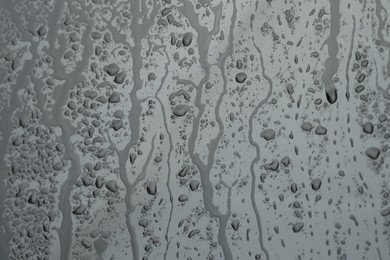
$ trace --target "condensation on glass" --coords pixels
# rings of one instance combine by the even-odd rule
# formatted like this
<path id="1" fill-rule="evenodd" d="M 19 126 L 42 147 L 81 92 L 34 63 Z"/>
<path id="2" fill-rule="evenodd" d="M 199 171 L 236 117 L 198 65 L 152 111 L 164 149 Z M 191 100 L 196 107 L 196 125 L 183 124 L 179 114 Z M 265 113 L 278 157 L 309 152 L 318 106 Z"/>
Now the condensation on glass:
<path id="1" fill-rule="evenodd" d="M 127 259 L 260 259 L 264 260 L 293 259 L 390 259 L 390 150 L 390 0 L 307 0 L 303 1 L 251 0 L 27 0 L 13 1 L 1 0 L 0 8 L 0 259 L 84 260 Z"/>

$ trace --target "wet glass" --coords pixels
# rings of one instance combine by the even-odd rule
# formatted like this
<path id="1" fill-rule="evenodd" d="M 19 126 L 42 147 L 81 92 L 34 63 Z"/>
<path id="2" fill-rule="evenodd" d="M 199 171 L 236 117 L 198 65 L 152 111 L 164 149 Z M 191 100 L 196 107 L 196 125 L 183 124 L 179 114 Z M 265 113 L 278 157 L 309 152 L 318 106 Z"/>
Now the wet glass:
<path id="1" fill-rule="evenodd" d="M 0 259 L 88 260 L 163 259 L 252 259 L 273 260 L 284 259 L 390 259 L 390 150 L 390 2 L 386 0 L 322 0 L 290 1 L 262 0 L 156 0 L 14 1 L 0 0 Z"/>

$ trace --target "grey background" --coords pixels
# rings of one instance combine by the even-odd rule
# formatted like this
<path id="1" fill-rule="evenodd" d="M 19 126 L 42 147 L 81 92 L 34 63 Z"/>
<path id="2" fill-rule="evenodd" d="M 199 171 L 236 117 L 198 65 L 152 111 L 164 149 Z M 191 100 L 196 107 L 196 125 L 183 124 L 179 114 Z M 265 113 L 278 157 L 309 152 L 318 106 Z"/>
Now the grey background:
<path id="1" fill-rule="evenodd" d="M 38 0 L 2 1 L 0 5 L 0 159 L 0 259 L 268 259 L 390 259 L 389 235 L 390 217 L 389 197 L 390 25 L 388 17 L 390 1 L 320 0 L 314 1 L 238 0 L 130 1 L 99 0 L 85 1 Z"/>

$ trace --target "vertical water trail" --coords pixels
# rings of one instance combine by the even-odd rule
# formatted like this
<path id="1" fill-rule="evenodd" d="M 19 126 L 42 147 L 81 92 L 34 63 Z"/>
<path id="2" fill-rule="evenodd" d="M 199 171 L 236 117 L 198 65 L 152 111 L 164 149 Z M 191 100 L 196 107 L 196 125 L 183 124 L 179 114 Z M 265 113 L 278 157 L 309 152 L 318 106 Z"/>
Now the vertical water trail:
<path id="1" fill-rule="evenodd" d="M 349 69 L 352 56 L 354 45 L 355 32 L 356 28 L 356 22 L 355 17 L 356 16 L 352 15 L 353 21 L 353 29 L 351 39 L 350 48 L 348 56 L 348 58 L 345 75 L 346 77 L 347 82 L 346 91 L 346 95 L 348 102 L 349 100 L 350 94 L 349 89 L 350 85 L 349 74 Z"/>
<path id="2" fill-rule="evenodd" d="M 231 193 L 232 187 L 228 187 L 225 183 L 224 185 L 228 190 L 228 196 L 227 207 L 228 209 L 225 215 L 223 213 L 219 219 L 220 225 L 219 223 L 218 237 L 218 241 L 220 242 L 224 255 L 224 259 L 230 259 L 232 260 L 233 258 L 229 245 L 227 241 L 226 231 L 227 223 L 231 215 Z M 227 247 L 230 249 L 228 250 L 224 249 L 223 247 Z"/>
<path id="3" fill-rule="evenodd" d="M 382 259 L 381 253 L 379 248 L 377 246 L 377 251 L 379 260 L 383 260 Z"/>
<path id="4" fill-rule="evenodd" d="M 72 235 L 73 226 L 71 213 L 72 211 L 70 200 L 70 194 L 74 184 L 77 180 L 81 173 L 81 165 L 78 155 L 77 157 L 76 149 L 70 141 L 71 136 L 75 133 L 76 130 L 65 123 L 64 119 L 61 120 L 61 117 L 56 117 L 60 119 L 53 119 L 51 123 L 55 123 L 55 126 L 59 126 L 62 130 L 62 135 L 58 138 L 60 142 L 64 145 L 67 156 L 63 156 L 65 160 L 71 160 L 71 167 L 69 168 L 68 177 L 61 188 L 60 193 L 58 206 L 62 213 L 62 222 L 60 227 L 57 231 L 59 236 L 61 248 L 61 260 L 69 259 L 71 250 L 72 240 Z"/>
<path id="5" fill-rule="evenodd" d="M 133 259 L 139 259 L 139 249 L 138 244 L 136 238 L 136 233 L 134 225 L 131 222 L 129 217 L 134 208 L 132 204 L 130 195 L 132 194 L 133 189 L 134 185 L 130 185 L 128 180 L 126 168 L 126 164 L 129 158 L 129 151 L 132 144 L 128 143 L 123 151 L 116 150 L 119 165 L 119 169 L 120 177 L 126 189 L 125 197 L 126 213 L 126 225 L 130 236 L 130 240 Z M 112 143 L 110 139 L 111 145 L 115 146 L 113 142 Z M 154 138 L 153 140 L 152 142 L 154 142 Z"/>
<path id="6" fill-rule="evenodd" d="M 142 24 L 140 23 L 141 15 L 144 15 L 145 18 L 147 12 L 144 10 L 140 11 L 140 0 L 135 0 L 130 2 L 132 13 L 131 24 L 130 26 L 131 30 L 131 34 L 134 41 L 134 46 L 131 46 L 130 48 L 133 64 L 132 68 L 133 70 L 133 79 L 134 85 L 132 90 L 130 94 L 131 104 L 131 108 L 129 116 L 129 120 L 131 129 L 131 140 L 129 146 L 129 148 L 136 144 L 139 136 L 139 130 L 141 110 L 142 110 L 140 101 L 137 97 L 137 91 L 143 87 L 143 81 L 140 76 L 140 71 L 143 65 L 142 60 L 142 41 L 148 34 L 151 27 L 154 23 L 159 9 L 158 6 L 154 6 L 150 19 L 146 19 L 142 19 Z"/>
<path id="7" fill-rule="evenodd" d="M 378 69 L 378 66 L 374 58 L 373 60 L 374 64 L 377 69 L 376 70 L 376 87 L 378 90 L 380 94 L 381 92 L 384 99 L 390 100 L 390 92 L 389 94 L 390 87 L 390 83 L 387 88 L 387 89 L 384 88 L 379 85 L 379 75 L 380 69 Z"/>
<path id="8" fill-rule="evenodd" d="M 80 169 L 81 165 L 74 146 L 69 142 L 70 138 L 77 130 L 71 126 L 65 123 L 62 113 L 62 108 L 65 104 L 66 99 L 62 96 L 67 88 L 63 87 L 59 94 L 55 97 L 53 96 L 56 101 L 56 104 L 61 103 L 56 108 L 53 114 L 45 109 L 44 105 L 46 100 L 41 92 L 39 88 L 43 83 L 41 83 L 31 75 L 29 77 L 33 83 L 36 90 L 37 107 L 42 114 L 41 119 L 42 124 L 46 126 L 59 126 L 62 131 L 62 135 L 56 138 L 58 141 L 65 146 L 65 151 L 68 153 L 64 155 L 64 159 L 71 161 L 71 166 L 68 173 L 68 178 L 61 188 L 58 205 L 62 213 L 62 220 L 60 229 L 52 228 L 58 232 L 61 251 L 61 259 L 68 259 L 72 240 L 72 232 L 71 210 L 69 197 L 74 183 L 81 174 Z M 80 73 L 87 65 L 87 61 L 89 60 L 89 55 L 87 57 L 76 72 Z M 34 57 L 38 57 L 37 49 L 34 47 Z M 69 90 L 77 82 L 72 82 L 69 86 Z M 69 177 L 71 172 L 78 174 L 73 174 L 73 178 Z M 59 57 L 53 57 L 53 60 L 58 60 Z M 70 78 L 78 78 L 73 74 Z M 65 103 L 58 102 L 60 98 Z M 84 44 L 88 44 L 85 41 Z"/>
<path id="9" fill-rule="evenodd" d="M 72 243 L 72 234 L 73 226 L 71 212 L 70 194 L 74 184 L 81 174 L 81 164 L 75 148 L 70 141 L 71 137 L 76 133 L 77 129 L 72 126 L 68 120 L 64 118 L 63 108 L 66 104 L 69 93 L 77 83 L 85 81 L 82 73 L 88 65 L 89 60 L 93 53 L 93 49 L 88 47 L 93 45 L 89 36 L 92 30 L 92 22 L 86 19 L 87 27 L 85 32 L 81 40 L 81 44 L 85 46 L 82 60 L 74 71 L 64 76 L 65 68 L 61 62 L 61 53 L 57 51 L 53 43 L 46 52 L 53 58 L 53 77 L 57 79 L 64 79 L 65 83 L 55 88 L 53 92 L 53 97 L 55 104 L 50 121 L 47 117 L 45 124 L 53 126 L 59 126 L 62 130 L 62 134 L 58 139 L 65 147 L 66 155 L 64 159 L 71 161 L 68 177 L 61 188 L 58 206 L 62 213 L 63 219 L 60 227 L 57 231 L 59 235 L 61 250 L 61 260 L 65 260 L 70 259 L 70 255 Z M 62 9 L 61 1 L 56 1 L 60 5 L 55 7 L 55 11 L 52 16 L 50 24 L 54 26 L 49 31 L 48 39 L 54 43 L 57 35 L 57 30 L 59 13 Z"/>
<path id="10" fill-rule="evenodd" d="M 135 211 L 135 206 L 132 204 L 130 195 L 132 194 L 135 186 L 146 177 L 146 169 L 151 159 L 154 148 L 155 134 L 152 140 L 152 146 L 141 172 L 137 177 L 134 183 L 130 184 L 128 181 L 126 167 L 126 163 L 128 159 L 128 153 L 130 146 L 128 145 L 126 149 L 122 151 L 116 150 L 117 155 L 119 164 L 120 177 L 126 188 L 125 200 L 126 208 L 126 224 L 130 237 L 130 241 L 132 248 L 132 255 L 133 259 L 139 259 L 139 248 L 136 237 L 136 231 L 134 226 L 130 220 L 130 214 Z M 110 141 L 112 146 L 115 146 L 114 143 Z"/>
<path id="11" fill-rule="evenodd" d="M 155 141 L 157 133 L 153 136 L 151 143 L 151 148 L 150 150 L 147 158 L 141 172 L 137 177 L 135 181 L 131 186 L 132 187 L 131 191 L 133 191 L 136 186 L 143 180 L 145 179 L 146 175 L 146 170 L 152 158 L 153 153 L 155 148 Z M 134 212 L 135 208 L 133 205 L 130 212 Z"/>
<path id="12" fill-rule="evenodd" d="M 128 152 L 130 148 L 130 145 L 127 145 L 125 150 L 122 151 L 116 150 L 119 164 L 119 169 L 120 177 L 126 189 L 125 197 L 126 211 L 126 224 L 130 237 L 130 239 L 132 254 L 133 259 L 139 259 L 138 253 L 138 251 L 139 253 L 138 244 L 136 240 L 136 233 L 135 228 L 132 223 L 131 223 L 129 218 L 131 206 L 131 198 L 130 196 L 132 192 L 132 189 L 128 181 L 126 168 L 126 164 L 128 160 L 129 156 L 128 157 Z"/>
<path id="13" fill-rule="evenodd" d="M 202 79 L 197 87 L 196 96 L 194 103 L 199 110 L 198 115 L 194 118 L 193 125 L 193 129 L 188 140 L 189 152 L 194 164 L 197 166 L 200 172 L 200 177 L 203 189 L 203 197 L 206 210 L 208 210 L 211 216 L 215 217 L 219 216 L 217 207 L 212 203 L 212 185 L 208 179 L 208 172 L 206 167 L 200 159 L 198 154 L 195 154 L 195 144 L 198 134 L 200 121 L 205 109 L 205 105 L 201 103 L 201 98 L 204 84 L 206 83 L 209 78 L 209 68 L 210 66 L 207 61 L 207 56 L 212 34 L 210 34 L 205 27 L 200 26 L 197 20 L 197 16 L 191 7 L 187 2 L 183 2 L 184 6 L 178 9 L 189 21 L 192 27 L 197 31 L 198 35 L 197 42 L 199 51 L 203 51 L 199 55 L 199 61 L 205 74 L 204 78 Z"/>
<path id="14" fill-rule="evenodd" d="M 269 85 L 269 90 L 266 97 L 260 102 L 258 104 L 255 108 L 250 116 L 249 121 L 249 133 L 248 135 L 250 144 L 255 147 L 256 151 L 256 157 L 252 160 L 251 167 L 252 182 L 251 185 L 251 198 L 252 206 L 255 212 L 258 227 L 259 237 L 259 241 L 261 248 L 265 255 L 267 260 L 269 260 L 269 256 L 268 252 L 264 246 L 262 235 L 263 229 L 262 231 L 261 218 L 259 212 L 256 205 L 255 195 L 256 183 L 256 176 L 254 167 L 256 163 L 260 158 L 260 148 L 257 142 L 253 138 L 253 119 L 262 105 L 266 103 L 270 97 L 272 93 L 273 89 L 273 83 L 271 78 L 265 73 L 265 69 L 263 57 L 261 50 L 255 43 L 254 37 L 252 35 L 252 39 L 255 47 L 260 56 L 260 59 L 262 71 L 262 76 L 268 81 Z"/>
<path id="15" fill-rule="evenodd" d="M 326 44 L 328 48 L 328 52 L 329 56 L 325 62 L 325 67 L 322 79 L 323 83 L 324 81 L 325 86 L 326 98 L 331 105 L 337 101 L 337 90 L 334 84 L 333 80 L 333 76 L 337 73 L 339 66 L 339 62 L 337 56 L 339 48 L 337 38 L 339 34 L 340 30 L 340 19 L 341 15 L 340 10 L 340 0 L 330 0 L 330 16 L 331 14 L 330 23 L 331 23 L 330 28 L 330 35 L 326 40 L 324 44 Z"/>
<path id="16" fill-rule="evenodd" d="M 132 15 L 131 20 L 130 29 L 131 27 L 131 35 L 134 42 L 134 46 L 131 46 L 130 49 L 132 58 L 133 80 L 133 88 L 130 93 L 131 105 L 131 109 L 129 115 L 129 120 L 131 131 L 131 142 L 130 140 L 129 148 L 136 144 L 139 136 L 139 129 L 140 121 L 139 123 L 142 108 L 140 103 L 137 97 L 137 90 L 142 88 L 143 82 L 140 76 L 140 71 L 142 67 L 142 50 L 141 41 L 145 36 L 148 31 L 149 27 L 143 28 L 139 22 L 141 14 L 140 7 L 140 0 L 136 0 L 134 1 L 130 1 L 131 15 Z"/>
<path id="17" fill-rule="evenodd" d="M 171 205 L 169 217 L 167 226 L 165 234 L 166 246 L 164 254 L 164 260 L 166 260 L 167 255 L 170 242 L 168 239 L 168 234 L 172 218 L 173 208 L 173 197 L 172 192 L 170 187 L 171 173 L 172 175 L 170 161 L 171 155 L 173 148 L 172 136 L 169 130 L 168 125 L 167 123 L 168 119 L 165 112 L 164 106 L 161 100 L 158 96 L 161 90 L 165 83 L 165 81 L 169 73 L 168 66 L 169 68 L 170 62 L 170 61 L 168 53 L 166 52 L 166 48 L 164 48 L 164 51 L 168 60 L 168 61 L 165 65 L 165 71 L 166 71 L 165 75 L 162 79 L 159 88 L 156 92 L 155 97 L 159 102 L 162 110 L 164 126 L 167 132 L 169 140 L 169 150 L 167 158 L 168 167 L 167 186 L 168 192 Z"/>
<path id="18" fill-rule="evenodd" d="M 377 18 L 379 22 L 379 25 L 377 30 L 377 34 L 380 41 L 382 45 L 383 45 L 389 49 L 389 54 L 387 65 L 387 76 L 390 77 L 390 42 L 385 39 L 383 35 L 382 31 L 385 27 L 386 23 L 386 20 L 383 20 L 381 13 L 382 11 L 384 12 L 386 17 L 389 18 L 387 10 L 384 8 L 381 2 L 381 0 L 375 0 L 375 7 L 376 5 L 375 11 Z"/>
<path id="19" fill-rule="evenodd" d="M 196 15 L 185 1 L 184 7 L 179 9 L 187 18 L 192 26 L 198 33 L 197 44 L 198 42 L 198 49 L 206 55 L 200 55 L 200 63 L 202 68 L 205 72 L 205 76 L 201 81 L 197 89 L 197 94 L 195 102 L 196 107 L 198 107 L 199 112 L 193 123 L 193 129 L 189 139 L 189 152 L 193 162 L 196 165 L 200 172 L 200 178 L 203 189 L 203 201 L 206 209 L 209 213 L 211 217 L 218 218 L 221 226 L 221 221 L 227 221 L 227 217 L 219 213 L 218 207 L 214 205 L 212 201 L 213 195 L 213 187 L 210 181 L 209 176 L 211 168 L 214 163 L 214 156 L 219 140 L 223 134 L 223 129 L 221 120 L 217 115 L 216 119 L 221 127 L 217 137 L 211 141 L 208 145 L 209 152 L 208 156 L 207 165 L 203 163 L 198 154 L 194 153 L 195 145 L 199 130 L 199 123 L 205 109 L 205 105 L 201 103 L 202 90 L 204 85 L 209 80 L 210 66 L 207 60 L 211 38 L 214 34 L 218 33 L 218 28 L 217 23 L 220 19 L 220 15 L 215 20 L 213 31 L 210 34 L 205 27 L 200 26 L 196 18 Z M 225 229 L 219 228 L 218 241 L 221 246 L 225 259 L 232 259 L 232 254 L 227 239 Z M 233 14 L 229 37 L 229 45 L 232 51 L 233 35 L 233 30 L 236 18 L 235 1 L 233 1 Z M 221 104 L 223 93 L 227 93 L 225 89 L 221 94 L 217 102 L 217 108 Z M 225 57 L 222 66 L 223 68 L 227 57 L 231 53 L 225 52 Z"/>
<path id="20" fill-rule="evenodd" d="M 132 58 L 133 82 L 133 88 L 130 93 L 131 107 L 129 114 L 129 122 L 131 130 L 131 139 L 122 152 L 118 153 L 120 164 L 120 173 L 121 179 L 126 188 L 125 202 L 126 204 L 126 223 L 128 231 L 130 235 L 130 243 L 131 241 L 133 259 L 139 259 L 139 250 L 137 241 L 135 228 L 131 222 L 130 218 L 130 214 L 132 211 L 131 195 L 133 187 L 129 182 L 126 170 L 126 162 L 128 158 L 129 152 L 132 147 L 137 144 L 139 136 L 140 118 L 142 110 L 141 104 L 142 100 L 137 99 L 137 90 L 141 89 L 143 85 L 143 82 L 140 76 L 140 71 L 142 67 L 142 40 L 146 37 L 149 32 L 149 30 L 154 23 L 159 9 L 159 5 L 154 3 L 152 13 L 150 19 L 143 19 L 142 24 L 140 23 L 141 15 L 147 16 L 147 10 L 143 9 L 141 13 L 140 0 L 129 1 L 131 9 L 131 22 L 130 26 L 131 30 L 131 35 L 134 41 L 134 45 L 130 46 L 130 50 Z"/>
<path id="21" fill-rule="evenodd" d="M 236 2 L 237 1 L 233 0 L 232 3 L 233 13 L 229 30 L 228 47 L 224 53 L 218 58 L 218 64 L 217 64 L 220 69 L 223 82 L 223 89 L 217 101 L 215 112 L 215 117 L 217 122 L 220 129 L 216 138 L 211 140 L 207 147 L 209 151 L 208 157 L 208 161 L 209 165 L 207 171 L 208 172 L 207 177 L 209 177 L 211 169 L 213 165 L 215 160 L 214 156 L 218 146 L 218 144 L 224 133 L 224 126 L 220 117 L 219 112 L 222 102 L 223 98 L 227 92 L 227 85 L 228 81 L 226 75 L 226 71 L 225 64 L 229 56 L 233 53 L 234 45 L 234 30 L 237 17 Z M 226 231 L 227 222 L 230 217 L 231 213 L 230 206 L 225 215 L 221 214 L 220 218 L 220 225 L 218 235 L 218 240 L 222 248 L 226 260 L 227 259 L 233 259 L 232 253 L 229 245 L 227 240 Z M 228 204 L 231 204 L 231 186 L 229 189 Z M 212 197 L 210 199 L 212 202 Z M 210 195 L 213 196 L 213 193 Z"/>

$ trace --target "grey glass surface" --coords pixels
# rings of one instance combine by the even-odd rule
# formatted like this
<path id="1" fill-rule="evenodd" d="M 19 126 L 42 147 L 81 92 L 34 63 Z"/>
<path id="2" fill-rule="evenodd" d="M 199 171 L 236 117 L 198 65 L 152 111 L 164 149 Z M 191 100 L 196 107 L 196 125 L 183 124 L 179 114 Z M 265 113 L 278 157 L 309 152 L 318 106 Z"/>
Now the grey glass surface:
<path id="1" fill-rule="evenodd" d="M 0 259 L 96 260 L 155 259 L 260 259 L 273 260 L 306 259 L 349 259 L 390 260 L 390 172 L 389 168 L 390 108 L 390 0 L 307 0 L 303 1 L 259 0 L 0 0 Z"/>

